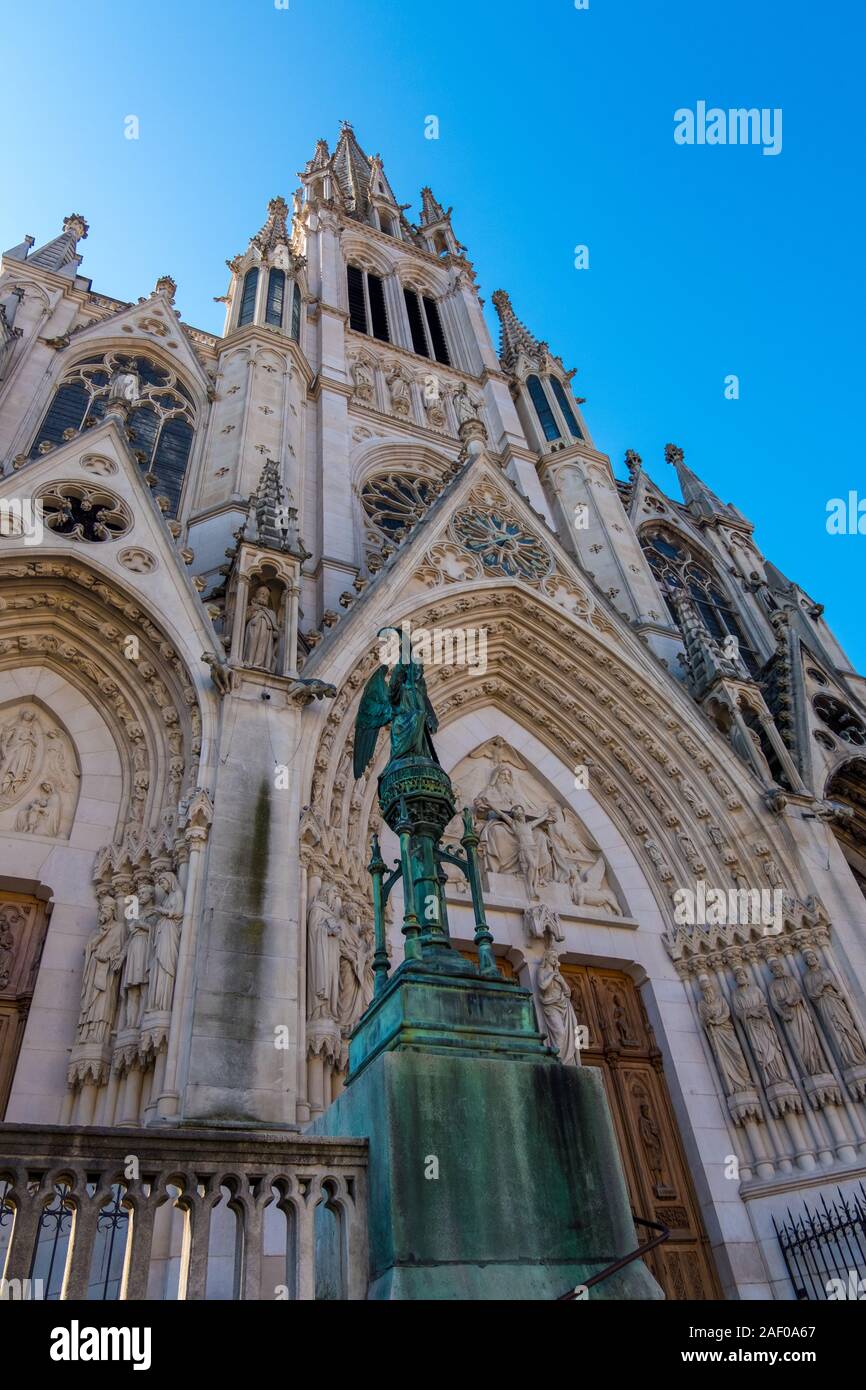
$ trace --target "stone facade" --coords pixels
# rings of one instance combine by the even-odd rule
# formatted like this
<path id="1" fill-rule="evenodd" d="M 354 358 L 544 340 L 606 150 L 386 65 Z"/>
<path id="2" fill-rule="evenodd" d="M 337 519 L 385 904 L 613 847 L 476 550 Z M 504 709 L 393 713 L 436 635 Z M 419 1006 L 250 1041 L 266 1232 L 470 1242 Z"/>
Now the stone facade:
<path id="1" fill-rule="evenodd" d="M 96 293 L 80 269 L 87 222 L 72 215 L 57 238 L 34 251 L 31 237 L 4 255 L 0 277 L 0 1000 L 8 1123 L 145 1130 L 167 1126 L 289 1131 L 321 1116 L 344 1086 L 348 1037 L 373 992 L 369 844 L 377 831 L 389 866 L 398 846 L 378 815 L 375 788 L 386 750 L 359 781 L 352 776 L 353 718 L 388 624 L 428 633 L 427 682 L 440 723 L 436 749 L 480 835 L 487 914 L 503 970 L 533 987 L 546 1034 L 569 1066 L 586 1050 L 614 1069 L 627 1059 L 635 1024 L 614 987 L 609 1034 L 589 1036 L 571 968 L 616 972 L 636 989 L 668 1109 L 656 1115 L 648 1090 L 633 1090 L 636 1133 L 661 1219 L 675 1211 L 671 1173 L 679 1153 L 711 1277 L 728 1297 L 793 1296 L 773 1228 L 795 1198 L 853 1186 L 866 1174 L 866 691 L 812 599 L 761 556 L 749 520 L 706 488 L 672 444 L 683 500 L 666 497 L 633 451 L 622 483 L 594 441 L 564 363 L 519 320 L 505 291 L 492 296 L 502 327 L 498 352 L 486 327 L 474 269 L 443 205 L 424 189 L 419 223 L 409 223 L 377 158 L 367 158 L 347 124 L 333 153 L 320 141 L 290 205 L 277 196 L 247 250 L 230 260 L 224 335 L 205 334 L 181 321 L 169 275 L 135 305 Z M 448 884 L 450 935 L 468 951 L 475 930 L 464 884 Z M 391 961 L 401 957 L 399 891 L 391 904 Z"/>

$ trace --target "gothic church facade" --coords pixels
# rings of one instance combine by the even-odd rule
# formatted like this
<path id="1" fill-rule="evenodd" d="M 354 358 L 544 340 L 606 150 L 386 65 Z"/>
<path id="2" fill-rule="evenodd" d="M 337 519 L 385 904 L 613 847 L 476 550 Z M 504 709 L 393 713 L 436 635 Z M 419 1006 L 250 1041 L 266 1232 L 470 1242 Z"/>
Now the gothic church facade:
<path id="1" fill-rule="evenodd" d="M 856 1193 L 866 1171 L 866 691 L 813 599 L 761 555 L 749 520 L 710 491 L 670 444 L 682 498 L 667 497 L 631 451 L 623 483 L 594 439 L 570 372 L 497 290 L 498 348 L 484 319 L 475 270 L 444 206 L 425 188 L 418 223 L 410 223 L 382 168 L 344 124 L 333 152 L 320 140 L 290 205 L 274 197 L 261 230 L 230 262 L 222 337 L 182 322 L 169 275 L 135 304 L 110 298 L 80 272 L 87 223 L 74 214 L 45 246 L 28 238 L 4 254 L 0 276 L 0 1060 L 0 1115 L 8 1124 L 109 1130 L 294 1132 L 325 1111 L 345 1083 L 348 1036 L 372 996 L 369 842 L 377 831 L 389 865 L 398 851 L 375 802 L 385 747 L 364 779 L 352 778 L 353 718 L 388 625 L 422 634 L 428 686 L 440 723 L 436 749 L 481 837 L 486 908 L 501 971 L 534 989 L 540 1024 L 565 1063 L 602 1069 L 635 1214 L 667 1224 L 672 1237 L 648 1259 L 669 1298 L 793 1298 L 797 1287 L 776 1233 L 789 1210 Z M 469 953 L 474 933 L 471 904 L 456 879 L 447 886 L 450 936 Z M 390 920 L 392 963 L 401 958 L 399 893 Z"/>

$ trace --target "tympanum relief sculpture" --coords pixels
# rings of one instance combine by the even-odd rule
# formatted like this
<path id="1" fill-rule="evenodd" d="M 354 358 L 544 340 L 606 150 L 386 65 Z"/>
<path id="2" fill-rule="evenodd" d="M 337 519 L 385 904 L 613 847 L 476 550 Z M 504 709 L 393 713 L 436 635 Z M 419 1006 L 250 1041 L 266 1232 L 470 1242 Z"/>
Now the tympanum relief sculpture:
<path id="1" fill-rule="evenodd" d="M 452 773 L 466 803 L 471 804 L 480 841 L 479 849 L 491 892 L 525 899 L 528 905 L 525 912 L 527 930 L 532 937 L 563 939 L 557 911 L 574 914 L 575 907 L 588 910 L 588 915 L 622 916 L 622 909 L 609 880 L 607 863 L 571 810 L 554 800 L 524 759 L 498 736 L 465 758 Z"/>
<path id="2" fill-rule="evenodd" d="M 70 832 L 78 799 L 80 775 L 74 748 L 69 737 L 47 711 L 28 701 L 11 705 L 0 711 L 0 833 L 4 830 L 55 838 L 66 838 Z"/>

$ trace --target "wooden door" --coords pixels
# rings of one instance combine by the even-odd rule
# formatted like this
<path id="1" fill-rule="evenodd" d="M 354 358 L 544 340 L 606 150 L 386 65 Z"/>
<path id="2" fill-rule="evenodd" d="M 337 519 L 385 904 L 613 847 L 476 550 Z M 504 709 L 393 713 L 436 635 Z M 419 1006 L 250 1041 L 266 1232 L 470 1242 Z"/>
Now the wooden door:
<path id="1" fill-rule="evenodd" d="M 47 924 L 46 905 L 35 898 L 20 894 L 0 892 L 0 1119 L 4 1118 L 32 997 Z"/>
<path id="2" fill-rule="evenodd" d="M 699 1300 L 719 1298 L 721 1293 L 686 1162 L 662 1067 L 662 1060 L 634 981 L 622 972 L 562 963 L 561 971 L 569 986 L 578 1022 L 588 1030 L 588 1044 L 581 1051 L 582 1062 L 601 1071 L 614 1123 L 634 1215 L 665 1223 L 672 1231 L 668 1241 L 644 1258 L 669 1300 Z M 655 1234 L 638 1228 L 638 1239 L 644 1242 Z"/>

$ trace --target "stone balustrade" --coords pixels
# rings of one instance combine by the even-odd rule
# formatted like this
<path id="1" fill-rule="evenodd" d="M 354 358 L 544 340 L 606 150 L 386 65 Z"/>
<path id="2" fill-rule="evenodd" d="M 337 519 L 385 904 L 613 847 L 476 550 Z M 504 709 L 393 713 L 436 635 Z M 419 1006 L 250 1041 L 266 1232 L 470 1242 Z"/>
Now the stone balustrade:
<path id="1" fill-rule="evenodd" d="M 30 1296 L 69 1299 L 365 1299 L 367 1290 L 367 1145 L 365 1140 L 312 1137 L 291 1133 L 202 1130 L 71 1128 L 0 1124 L 0 1267 L 5 1297 Z"/>

